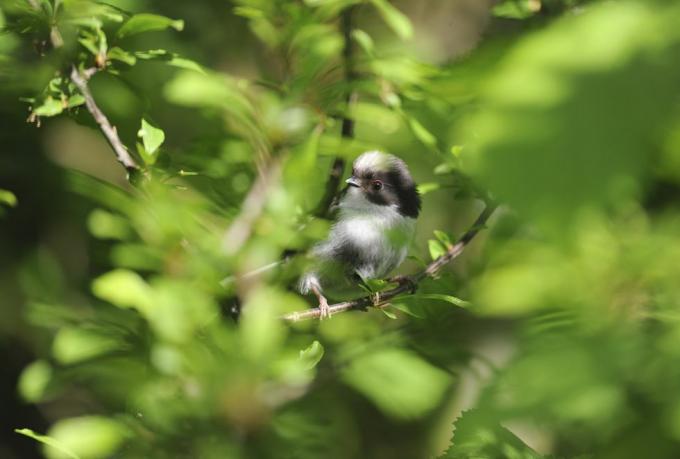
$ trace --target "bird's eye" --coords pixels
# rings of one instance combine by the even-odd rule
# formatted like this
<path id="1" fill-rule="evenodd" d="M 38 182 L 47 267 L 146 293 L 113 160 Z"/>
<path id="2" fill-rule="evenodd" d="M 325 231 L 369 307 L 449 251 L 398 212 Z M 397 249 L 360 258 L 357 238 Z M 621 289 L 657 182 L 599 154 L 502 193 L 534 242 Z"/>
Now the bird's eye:
<path id="1" fill-rule="evenodd" d="M 371 182 L 371 186 L 373 190 L 378 191 L 382 189 L 383 187 L 383 182 L 380 180 L 374 180 Z"/>

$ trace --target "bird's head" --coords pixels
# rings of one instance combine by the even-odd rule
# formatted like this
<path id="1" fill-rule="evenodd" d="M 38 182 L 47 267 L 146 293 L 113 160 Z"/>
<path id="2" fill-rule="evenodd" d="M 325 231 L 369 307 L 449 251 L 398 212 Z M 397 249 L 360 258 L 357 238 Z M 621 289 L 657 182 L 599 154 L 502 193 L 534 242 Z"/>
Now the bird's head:
<path id="1" fill-rule="evenodd" d="M 405 162 L 393 155 L 377 151 L 369 151 L 359 156 L 353 163 L 352 174 L 346 181 L 348 185 L 347 193 L 350 200 L 357 201 L 364 200 L 379 206 L 390 206 L 396 208 L 399 213 L 406 217 L 417 218 L 420 211 L 421 202 L 415 183 Z"/>

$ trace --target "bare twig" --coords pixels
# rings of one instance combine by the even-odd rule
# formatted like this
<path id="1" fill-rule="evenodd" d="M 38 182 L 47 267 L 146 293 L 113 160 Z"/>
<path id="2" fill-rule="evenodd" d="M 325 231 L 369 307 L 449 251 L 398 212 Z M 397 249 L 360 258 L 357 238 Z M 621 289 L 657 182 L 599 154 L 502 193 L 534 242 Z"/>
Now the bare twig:
<path id="1" fill-rule="evenodd" d="M 85 69 L 82 74 L 77 68 L 73 66 L 70 77 L 73 82 L 84 97 L 86 106 L 114 151 L 116 158 L 125 168 L 129 173 L 140 169 L 140 167 L 130 154 L 118 135 L 116 128 L 112 125 L 96 103 L 89 88 L 88 83 L 89 78 L 97 72 L 96 68 Z"/>
<path id="2" fill-rule="evenodd" d="M 356 94 L 352 90 L 351 86 L 356 77 L 353 65 L 353 46 L 351 34 L 352 30 L 352 15 L 355 7 L 349 7 L 342 13 L 341 20 L 341 25 L 344 41 L 343 56 L 345 76 L 345 82 L 348 88 L 348 92 L 346 98 L 346 113 L 342 120 L 341 135 L 344 138 L 349 139 L 354 137 L 354 121 L 348 113 L 356 98 Z M 343 175 L 345 164 L 345 160 L 340 156 L 336 156 L 333 160 L 328 179 L 325 192 L 315 214 L 322 217 L 327 216 Z"/>
<path id="3" fill-rule="evenodd" d="M 330 315 L 351 310 L 364 310 L 370 306 L 380 309 L 387 307 L 390 300 L 404 293 L 412 291 L 415 286 L 424 279 L 435 277 L 443 267 L 462 253 L 464 249 L 485 225 L 487 221 L 496 209 L 495 203 L 487 202 L 486 206 L 475 222 L 457 242 L 449 247 L 447 252 L 430 263 L 425 269 L 410 277 L 406 278 L 409 282 L 403 282 L 391 289 L 353 300 L 330 305 L 329 310 Z M 317 308 L 290 313 L 283 316 L 283 320 L 295 322 L 306 319 L 316 319 L 320 317 L 321 311 Z"/>

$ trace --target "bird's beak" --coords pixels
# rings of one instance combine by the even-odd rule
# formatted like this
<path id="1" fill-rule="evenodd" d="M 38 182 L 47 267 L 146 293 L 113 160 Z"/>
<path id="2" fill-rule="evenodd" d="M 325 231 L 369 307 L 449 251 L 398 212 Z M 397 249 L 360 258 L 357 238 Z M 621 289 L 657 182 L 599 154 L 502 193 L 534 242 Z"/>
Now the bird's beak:
<path id="1" fill-rule="evenodd" d="M 346 183 L 351 186 L 360 187 L 360 185 L 359 181 L 356 177 L 352 176 L 346 180 Z"/>

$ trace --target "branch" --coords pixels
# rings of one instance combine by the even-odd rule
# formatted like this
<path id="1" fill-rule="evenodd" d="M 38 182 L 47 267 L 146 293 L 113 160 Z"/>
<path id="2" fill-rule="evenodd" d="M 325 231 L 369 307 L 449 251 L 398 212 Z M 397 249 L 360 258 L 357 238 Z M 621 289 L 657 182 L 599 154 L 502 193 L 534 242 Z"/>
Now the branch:
<path id="1" fill-rule="evenodd" d="M 96 121 L 111 147 L 114 151 L 116 158 L 125 168 L 130 173 L 140 170 L 139 166 L 130 154 L 118 135 L 116 128 L 112 126 L 108 119 L 97 105 L 94 99 L 87 83 L 88 79 L 98 71 L 96 68 L 87 69 L 81 74 L 75 66 L 73 66 L 70 77 L 85 99 L 85 103 L 88 110 Z"/>
<path id="2" fill-rule="evenodd" d="M 486 223 L 497 207 L 495 203 L 487 202 L 485 208 L 471 227 L 461 237 L 456 244 L 451 245 L 445 253 L 433 261 L 422 271 L 412 276 L 406 278 L 407 282 L 403 282 L 394 288 L 368 296 L 353 300 L 330 305 L 329 310 L 330 315 L 351 310 L 364 310 L 370 306 L 380 309 L 387 307 L 390 300 L 401 294 L 412 291 L 424 278 L 434 278 L 444 266 L 460 255 L 472 239 L 484 228 Z M 292 312 L 283 316 L 283 320 L 294 322 L 307 319 L 315 319 L 320 317 L 320 311 L 317 307 L 303 311 Z"/>
<path id="3" fill-rule="evenodd" d="M 344 41 L 343 56 L 345 75 L 345 81 L 348 87 L 348 92 L 346 98 L 346 111 L 348 112 L 356 97 L 351 88 L 352 83 L 356 77 L 352 62 L 353 49 L 351 33 L 352 31 L 352 14 L 355 7 L 349 7 L 342 13 L 341 20 L 341 25 Z M 340 156 L 336 156 L 333 160 L 325 190 L 324 195 L 315 213 L 317 215 L 323 217 L 327 216 L 341 180 L 345 166 L 345 160 Z M 341 132 L 342 138 L 349 139 L 354 138 L 354 120 L 346 113 L 342 119 Z"/>

